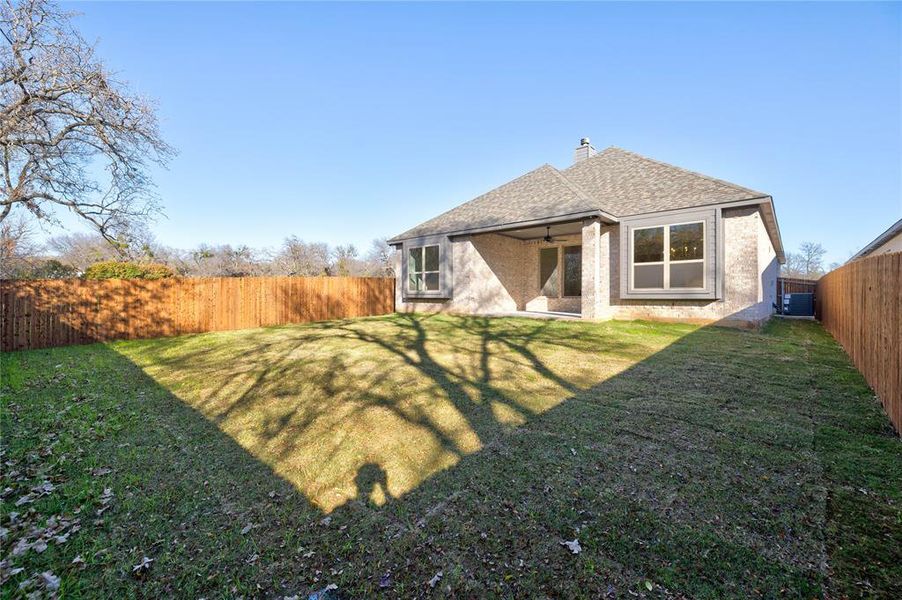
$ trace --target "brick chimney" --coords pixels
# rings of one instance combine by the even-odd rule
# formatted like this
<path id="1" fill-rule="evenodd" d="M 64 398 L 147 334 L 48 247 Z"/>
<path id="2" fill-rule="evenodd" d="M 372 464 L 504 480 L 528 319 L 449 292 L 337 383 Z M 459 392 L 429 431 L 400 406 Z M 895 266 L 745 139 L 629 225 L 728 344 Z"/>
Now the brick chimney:
<path id="1" fill-rule="evenodd" d="M 592 146 L 589 138 L 585 137 L 580 140 L 580 145 L 574 150 L 574 164 L 593 156 L 597 154 L 597 150 Z"/>

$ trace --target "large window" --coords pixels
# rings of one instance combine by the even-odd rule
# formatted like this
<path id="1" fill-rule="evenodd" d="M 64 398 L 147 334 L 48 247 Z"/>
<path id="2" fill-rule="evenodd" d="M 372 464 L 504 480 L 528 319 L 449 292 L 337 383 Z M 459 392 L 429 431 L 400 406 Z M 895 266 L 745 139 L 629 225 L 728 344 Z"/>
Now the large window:
<path id="1" fill-rule="evenodd" d="M 636 290 L 665 290 L 700 289 L 705 287 L 705 224 L 701 221 L 695 222 L 633 229 L 631 270 L 632 268 L 632 288 Z"/>
<path id="2" fill-rule="evenodd" d="M 581 296 L 581 291 L 582 274 L 581 270 L 582 260 L 581 246 L 570 246 L 564 248 L 564 296 Z"/>
<path id="3" fill-rule="evenodd" d="M 411 247 L 408 251 L 408 291 L 413 292 L 439 291 L 440 249 L 439 245 L 426 245 L 428 246 Z"/>
<path id="4" fill-rule="evenodd" d="M 560 288 L 558 269 L 558 247 L 540 248 L 540 283 L 542 295 L 551 297 L 558 297 Z"/>

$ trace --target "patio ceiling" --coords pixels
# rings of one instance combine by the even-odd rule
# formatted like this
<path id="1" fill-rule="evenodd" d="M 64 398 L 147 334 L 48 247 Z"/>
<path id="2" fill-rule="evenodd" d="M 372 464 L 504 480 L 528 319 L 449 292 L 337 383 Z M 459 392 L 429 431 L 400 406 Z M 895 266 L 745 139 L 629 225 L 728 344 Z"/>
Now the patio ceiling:
<path id="1" fill-rule="evenodd" d="M 543 238 L 546 234 L 546 226 L 542 225 L 525 228 L 510 230 L 499 232 L 503 235 L 523 240 L 531 240 Z M 550 230 L 551 237 L 560 237 L 569 235 L 580 234 L 582 230 L 582 220 L 564 223 L 549 224 Z"/>

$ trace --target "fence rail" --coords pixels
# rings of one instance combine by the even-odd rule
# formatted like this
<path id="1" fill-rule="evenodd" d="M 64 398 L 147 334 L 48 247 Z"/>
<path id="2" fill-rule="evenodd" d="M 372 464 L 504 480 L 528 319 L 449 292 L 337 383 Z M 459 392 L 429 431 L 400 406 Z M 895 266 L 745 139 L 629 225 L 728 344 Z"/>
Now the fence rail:
<path id="1" fill-rule="evenodd" d="M 390 278 L 316 277 L 245 277 L 241 278 L 181 278 L 157 280 L 40 280 L 34 281 L 0 280 L 0 351 L 34 349 L 121 339 L 136 339 L 363 316 L 386 314 L 394 311 L 394 280 Z"/>
<path id="2" fill-rule="evenodd" d="M 879 397 L 897 432 L 902 432 L 902 252 L 869 257 L 854 261 L 829 273 L 818 281 L 817 294 L 819 298 L 817 316 L 824 326 L 844 348 Z"/>

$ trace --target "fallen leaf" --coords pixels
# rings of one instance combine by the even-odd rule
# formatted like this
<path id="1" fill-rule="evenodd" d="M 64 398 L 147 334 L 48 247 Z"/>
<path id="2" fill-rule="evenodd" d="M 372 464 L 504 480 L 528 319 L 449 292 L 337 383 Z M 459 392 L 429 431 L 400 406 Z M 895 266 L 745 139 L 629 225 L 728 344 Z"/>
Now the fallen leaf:
<path id="1" fill-rule="evenodd" d="M 59 589 L 60 585 L 60 578 L 56 576 L 50 571 L 45 571 L 40 574 L 42 580 L 46 588 L 51 591 L 55 591 Z"/>
<path id="2" fill-rule="evenodd" d="M 45 481 L 31 489 L 36 492 L 40 495 L 45 495 L 49 494 L 54 491 L 55 487 L 53 484 L 47 481 Z"/>
<path id="3" fill-rule="evenodd" d="M 379 586 L 381 589 L 390 588 L 392 584 L 391 581 L 391 573 L 387 573 L 380 577 Z"/>
<path id="4" fill-rule="evenodd" d="M 649 580 L 645 580 L 644 584 L 646 589 L 651 592 L 654 588 L 654 584 Z"/>
<path id="5" fill-rule="evenodd" d="M 25 553 L 29 549 L 31 548 L 31 544 L 25 538 L 21 538 L 17 543 L 11 552 L 11 556 L 19 556 Z"/>
<path id="6" fill-rule="evenodd" d="M 145 556 L 144 556 L 140 563 L 132 567 L 132 571 L 133 575 L 140 577 L 146 573 L 150 568 L 154 560 Z"/>
<path id="7" fill-rule="evenodd" d="M 324 588 L 313 593 L 308 596 L 308 600 L 328 600 L 333 598 L 333 594 L 329 593 L 339 588 L 336 584 L 329 584 Z"/>
<path id="8" fill-rule="evenodd" d="M 581 551 L 581 547 L 578 539 L 575 539 L 571 541 L 561 541 L 559 545 L 566 546 L 570 550 L 572 554 L 579 554 Z"/>
<path id="9" fill-rule="evenodd" d="M 430 588 L 434 588 L 439 582 L 443 576 L 443 571 L 439 570 L 428 582 L 428 586 L 429 584 Z"/>

